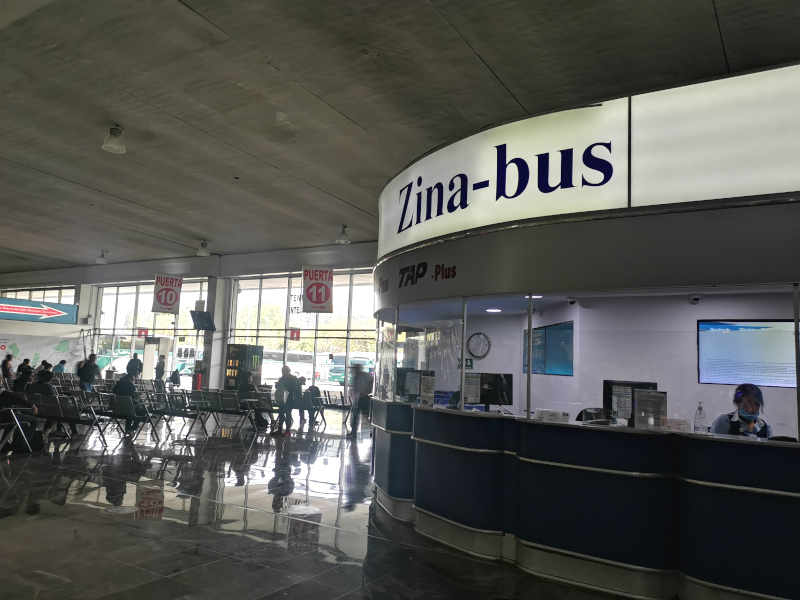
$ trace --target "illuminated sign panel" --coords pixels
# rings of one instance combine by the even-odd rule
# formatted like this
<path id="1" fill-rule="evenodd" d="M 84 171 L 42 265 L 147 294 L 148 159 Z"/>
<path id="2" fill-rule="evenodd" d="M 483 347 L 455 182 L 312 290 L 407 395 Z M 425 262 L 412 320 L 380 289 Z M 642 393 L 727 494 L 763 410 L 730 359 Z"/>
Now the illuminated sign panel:
<path id="1" fill-rule="evenodd" d="M 800 191 L 800 111 L 795 100 L 800 96 L 800 65 L 631 97 L 629 118 L 627 97 L 590 107 L 534 117 L 488 130 L 447 146 L 417 161 L 390 181 L 380 196 L 379 257 L 396 250 L 472 229 L 535 218 L 617 209 Z M 631 140 L 629 177 L 628 135 Z"/>
<path id="2" fill-rule="evenodd" d="M 627 98 L 595 106 L 531 118 L 485 131 L 453 144 L 418 161 L 391 181 L 381 194 L 379 250 L 381 256 L 396 249 L 448 234 L 486 225 L 544 216 L 626 207 L 627 201 Z"/>

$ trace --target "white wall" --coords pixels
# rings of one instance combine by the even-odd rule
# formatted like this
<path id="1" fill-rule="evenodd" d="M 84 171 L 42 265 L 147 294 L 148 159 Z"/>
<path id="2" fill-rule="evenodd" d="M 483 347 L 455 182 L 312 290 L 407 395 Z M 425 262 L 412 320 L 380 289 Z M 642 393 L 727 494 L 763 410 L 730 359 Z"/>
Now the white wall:
<path id="1" fill-rule="evenodd" d="M 691 305 L 687 295 L 583 298 L 574 307 L 566 304 L 548 308 L 534 315 L 534 327 L 573 320 L 575 324 L 574 377 L 532 375 L 532 407 L 568 411 L 573 419 L 582 408 L 602 406 L 602 383 L 604 379 L 658 382 L 658 389 L 667 392 L 669 417 L 693 420 L 698 403 L 702 401 L 711 419 L 722 413 L 732 411 L 733 385 L 698 384 L 697 361 L 697 320 L 791 319 L 793 315 L 792 298 L 786 294 L 706 295 L 698 305 Z M 797 436 L 795 388 L 764 388 L 766 405 L 765 417 L 776 434 Z"/>
<path id="2" fill-rule="evenodd" d="M 489 373 L 512 374 L 513 378 L 513 407 L 509 407 L 513 412 L 518 412 L 521 406 L 524 412 L 526 400 L 526 380 L 522 371 L 522 350 L 524 330 L 527 326 L 527 316 L 523 317 L 516 315 L 509 316 L 500 314 L 482 316 L 467 316 L 467 340 L 472 334 L 480 332 L 485 334 L 491 339 L 491 349 L 488 355 L 482 359 L 474 359 L 474 369 L 471 373 Z M 467 352 L 466 357 L 472 356 Z"/>

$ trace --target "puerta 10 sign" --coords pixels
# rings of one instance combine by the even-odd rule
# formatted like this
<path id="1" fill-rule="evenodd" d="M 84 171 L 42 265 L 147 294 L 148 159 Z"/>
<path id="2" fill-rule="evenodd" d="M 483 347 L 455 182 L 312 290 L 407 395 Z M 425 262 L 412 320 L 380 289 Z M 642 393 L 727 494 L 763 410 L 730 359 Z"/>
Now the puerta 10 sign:
<path id="1" fill-rule="evenodd" d="M 320 267 L 303 265 L 303 312 L 314 313 L 333 313 L 332 303 L 333 267 Z"/>
<path id="2" fill-rule="evenodd" d="M 155 279 L 152 313 L 167 313 L 175 315 L 179 314 L 180 297 L 182 288 L 183 278 L 174 276 L 167 274 L 157 273 Z"/>

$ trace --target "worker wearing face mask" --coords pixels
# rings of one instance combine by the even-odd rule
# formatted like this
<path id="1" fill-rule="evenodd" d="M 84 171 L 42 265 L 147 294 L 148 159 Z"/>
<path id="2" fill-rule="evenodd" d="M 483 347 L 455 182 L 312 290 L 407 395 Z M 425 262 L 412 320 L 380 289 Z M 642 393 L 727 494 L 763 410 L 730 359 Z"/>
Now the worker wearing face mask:
<path id="1" fill-rule="evenodd" d="M 749 437 L 767 438 L 772 437 L 772 429 L 760 416 L 764 408 L 764 400 L 760 388 L 752 384 L 741 384 L 736 388 L 733 401 L 736 408 L 734 412 L 721 415 L 713 422 L 710 433 L 748 436 Z"/>

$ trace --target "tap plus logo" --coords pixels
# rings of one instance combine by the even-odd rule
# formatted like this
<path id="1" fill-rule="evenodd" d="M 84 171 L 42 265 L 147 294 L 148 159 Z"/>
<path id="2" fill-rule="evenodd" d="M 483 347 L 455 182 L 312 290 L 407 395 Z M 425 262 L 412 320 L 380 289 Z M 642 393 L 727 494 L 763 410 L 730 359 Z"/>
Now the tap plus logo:
<path id="1" fill-rule="evenodd" d="M 399 272 L 400 281 L 398 287 L 404 287 L 408 285 L 415 285 L 427 274 L 427 262 L 422 262 L 417 264 L 401 268 Z"/>
<path id="2" fill-rule="evenodd" d="M 376 283 L 375 290 L 377 294 L 382 294 L 387 292 L 389 288 L 389 278 L 379 277 L 379 279 Z"/>

